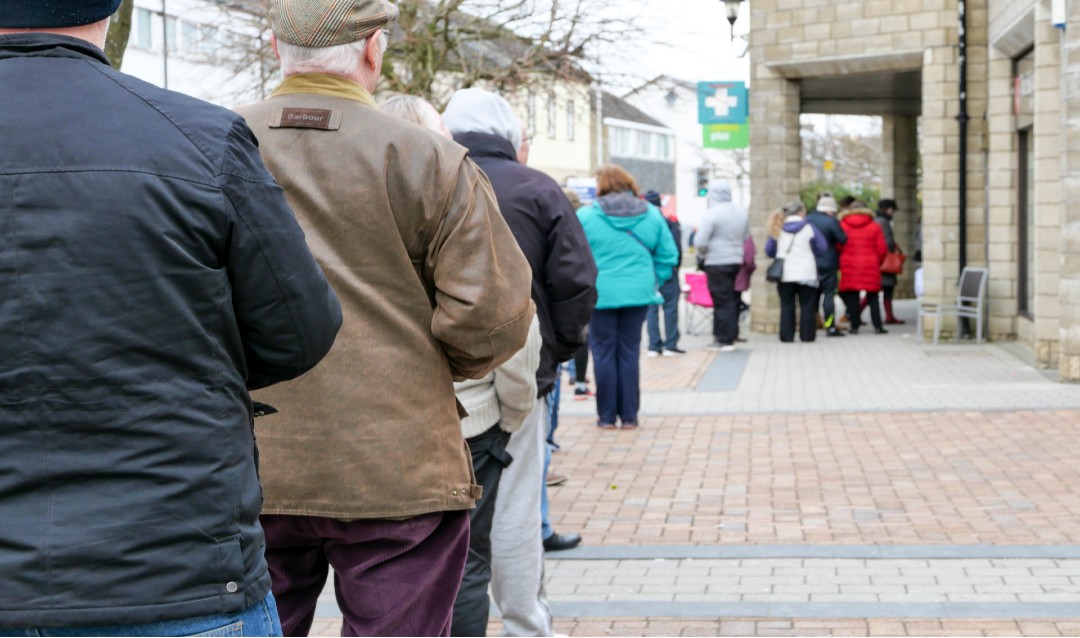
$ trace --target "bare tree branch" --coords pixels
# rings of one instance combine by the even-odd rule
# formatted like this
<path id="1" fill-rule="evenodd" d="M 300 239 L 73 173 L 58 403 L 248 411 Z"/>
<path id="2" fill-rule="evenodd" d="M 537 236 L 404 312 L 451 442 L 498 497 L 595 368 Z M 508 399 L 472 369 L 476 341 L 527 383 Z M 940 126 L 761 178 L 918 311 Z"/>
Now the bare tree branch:
<path id="1" fill-rule="evenodd" d="M 591 82 L 591 74 L 603 70 L 605 61 L 624 55 L 647 36 L 627 10 L 611 11 L 606 0 L 399 0 L 400 19 L 389 27 L 390 43 L 384 62 L 380 89 L 421 96 L 441 106 L 456 88 L 480 85 L 505 93 L 545 87 L 560 79 L 575 78 Z M 217 65 L 228 65 L 239 85 L 249 81 L 254 68 L 260 87 L 236 86 L 237 93 L 267 93 L 268 80 L 277 70 L 277 61 L 269 50 L 269 29 L 265 0 L 218 0 L 232 14 L 242 6 L 241 26 L 236 31 L 249 34 L 243 41 L 227 45 L 241 50 L 215 53 Z M 235 24 L 237 18 L 231 14 L 229 22 Z"/>

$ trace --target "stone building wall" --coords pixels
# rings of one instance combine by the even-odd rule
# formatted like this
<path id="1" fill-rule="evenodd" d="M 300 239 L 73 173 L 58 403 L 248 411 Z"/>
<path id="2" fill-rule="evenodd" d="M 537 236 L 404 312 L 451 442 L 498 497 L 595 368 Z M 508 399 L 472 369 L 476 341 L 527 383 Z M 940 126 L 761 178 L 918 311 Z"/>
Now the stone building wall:
<path id="1" fill-rule="evenodd" d="M 923 245 L 927 301 L 947 301 L 955 294 L 959 258 L 958 139 L 957 3 L 943 0 L 876 0 L 840 2 L 820 0 L 753 0 L 750 53 L 754 64 L 751 104 L 753 210 L 756 240 L 764 236 L 763 226 L 769 212 L 798 193 L 798 122 L 800 81 L 810 78 L 841 76 L 848 74 L 922 71 L 922 188 Z M 979 143 L 981 115 L 987 108 L 987 0 L 969 1 L 969 112 L 975 117 L 969 129 L 968 198 L 968 261 L 975 264 L 985 261 L 986 226 L 984 219 L 985 189 L 981 147 Z M 893 148 L 887 150 L 886 183 L 899 193 L 914 179 L 911 145 L 913 120 L 907 118 L 887 118 L 885 134 Z M 753 329 L 775 332 L 778 316 L 774 290 L 764 304 L 756 294 L 753 306 Z M 907 204 L 907 215 L 897 218 L 897 235 L 911 253 L 915 206 Z M 1009 287 L 1001 282 L 993 287 L 992 294 L 1009 296 Z M 755 283 L 760 292 L 764 280 Z"/>

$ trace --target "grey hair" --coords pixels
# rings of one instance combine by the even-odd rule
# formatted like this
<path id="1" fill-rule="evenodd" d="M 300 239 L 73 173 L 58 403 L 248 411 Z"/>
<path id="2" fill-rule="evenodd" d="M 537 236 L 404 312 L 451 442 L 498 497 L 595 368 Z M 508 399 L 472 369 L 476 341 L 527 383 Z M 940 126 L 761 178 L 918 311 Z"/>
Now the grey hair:
<path id="1" fill-rule="evenodd" d="M 300 73 L 327 73 L 337 75 L 349 75 L 355 72 L 360 65 L 368 40 L 368 38 L 351 43 L 326 47 L 304 47 L 277 40 L 277 46 L 283 75 L 287 76 Z M 386 51 L 386 39 L 382 39 L 382 51 Z"/>
<path id="2" fill-rule="evenodd" d="M 441 128 L 441 122 L 437 111 L 421 98 L 409 95 L 398 94 L 390 97 L 381 103 L 380 110 L 385 113 L 390 114 L 438 132 Z"/>

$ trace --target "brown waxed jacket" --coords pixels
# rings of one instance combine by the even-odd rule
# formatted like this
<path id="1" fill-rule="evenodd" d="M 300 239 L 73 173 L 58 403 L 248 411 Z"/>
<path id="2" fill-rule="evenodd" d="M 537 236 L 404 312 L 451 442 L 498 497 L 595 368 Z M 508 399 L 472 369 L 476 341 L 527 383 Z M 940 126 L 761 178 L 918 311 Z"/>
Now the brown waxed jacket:
<path id="1" fill-rule="evenodd" d="M 354 81 L 323 74 L 290 76 L 269 100 L 240 109 L 259 141 L 264 161 L 284 189 L 310 246 L 341 302 L 344 320 L 333 349 L 321 364 L 303 378 L 255 393 L 254 399 L 274 406 L 280 412 L 255 420 L 265 501 L 263 513 L 322 516 L 339 519 L 398 518 L 473 507 L 481 491 L 474 480 L 452 383 L 455 378 L 479 378 L 514 355 L 525 343 L 534 312 L 530 296 L 531 270 L 499 211 L 487 177 L 467 158 L 465 149 L 418 126 L 379 112 L 369 94 Z"/>

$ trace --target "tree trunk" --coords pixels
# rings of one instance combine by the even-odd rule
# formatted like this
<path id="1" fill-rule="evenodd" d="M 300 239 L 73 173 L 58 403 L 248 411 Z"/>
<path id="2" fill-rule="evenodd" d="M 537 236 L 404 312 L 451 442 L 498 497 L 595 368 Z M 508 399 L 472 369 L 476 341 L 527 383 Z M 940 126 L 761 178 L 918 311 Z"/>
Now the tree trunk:
<path id="1" fill-rule="evenodd" d="M 114 69 L 120 70 L 125 52 L 129 39 L 132 23 L 132 16 L 134 5 L 134 0 L 123 0 L 119 9 L 110 22 L 105 47 L 105 53 Z"/>

